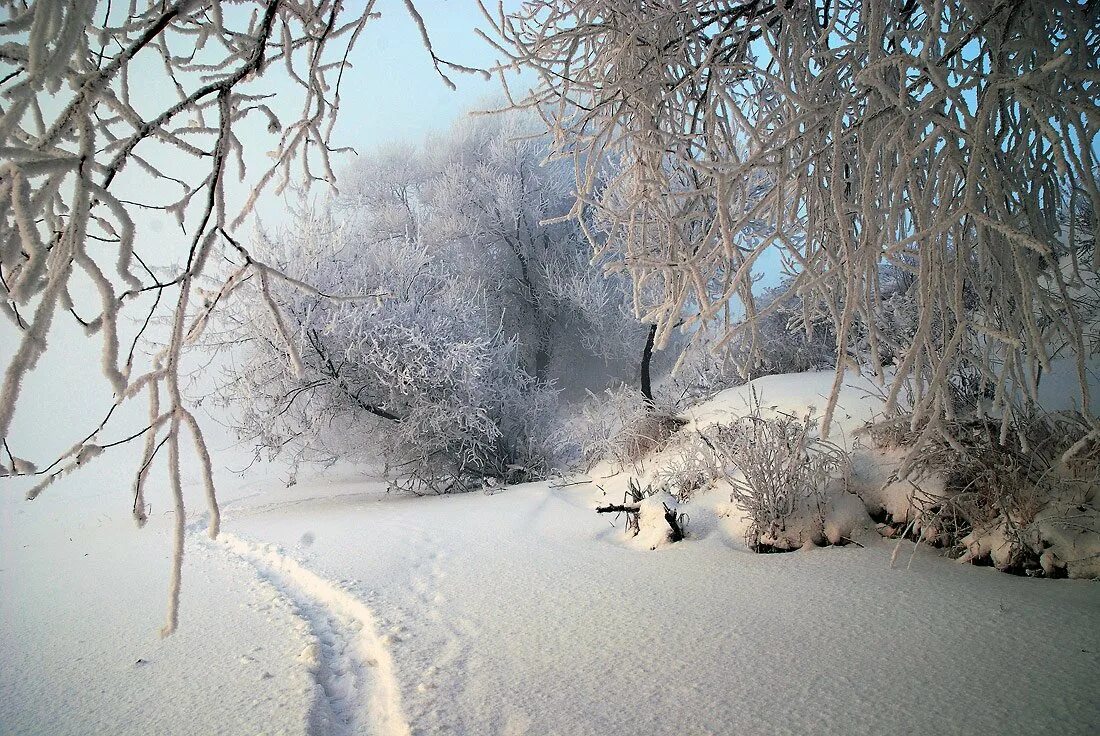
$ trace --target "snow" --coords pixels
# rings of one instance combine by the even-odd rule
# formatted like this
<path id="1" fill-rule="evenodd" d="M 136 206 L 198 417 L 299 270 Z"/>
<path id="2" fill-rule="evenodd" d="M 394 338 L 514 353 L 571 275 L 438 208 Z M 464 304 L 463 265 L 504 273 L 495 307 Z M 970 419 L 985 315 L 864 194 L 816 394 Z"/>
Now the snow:
<path id="1" fill-rule="evenodd" d="M 860 452 L 854 454 L 853 463 L 852 488 L 870 510 L 886 512 L 896 523 L 905 523 L 914 519 L 916 514 L 915 495 L 919 492 L 923 498 L 932 498 L 944 493 L 944 480 L 940 477 L 914 476 L 899 479 L 894 474 L 902 464 L 908 452 L 907 448 L 896 448 L 884 450 L 864 447 Z"/>
<path id="2" fill-rule="evenodd" d="M 308 673 L 294 662 L 297 620 L 285 601 L 262 590 L 253 576 L 223 556 L 189 542 L 181 614 L 186 625 L 173 636 L 161 639 L 157 632 L 165 608 L 170 551 L 170 518 L 157 511 L 144 531 L 134 528 L 125 499 L 128 483 L 97 481 L 97 497 L 73 492 L 75 483 L 59 481 L 57 495 L 47 494 L 32 503 L 4 488 L 0 509 L 0 728 L 4 734 L 83 734 L 304 733 L 311 685 Z"/>
<path id="3" fill-rule="evenodd" d="M 804 413 L 807 408 L 815 408 L 820 415 L 828 401 L 835 375 L 832 370 L 793 374 L 765 376 L 746 384 L 723 391 L 710 400 L 688 410 L 685 415 L 692 421 L 685 429 L 690 430 L 729 420 L 746 412 L 752 406 L 754 390 L 760 403 L 762 417 L 774 416 L 779 413 L 795 414 Z M 838 401 L 829 435 L 830 440 L 843 445 L 846 438 L 868 421 L 881 414 L 883 388 L 867 377 L 852 373 L 844 381 L 844 390 Z"/>
<path id="4" fill-rule="evenodd" d="M 661 464 L 660 450 L 623 472 L 597 467 L 591 475 L 437 498 L 390 495 L 369 468 L 340 466 L 309 475 L 304 468 L 289 488 L 279 467 L 254 465 L 242 479 L 226 470 L 245 464 L 230 451 L 213 454 L 223 511 L 221 535 L 208 539 L 202 470 L 185 471 L 188 523 L 179 630 L 163 640 L 156 634 L 166 600 L 174 512 L 163 488 L 150 487 L 148 525 L 137 530 L 129 514 L 130 465 L 102 460 L 60 480 L 34 503 L 23 500 L 19 480 L 6 479 L 0 502 L 0 731 L 6 734 L 403 734 L 797 734 L 828 730 L 848 734 L 880 734 L 887 723 L 911 733 L 1095 733 L 1100 726 L 1100 586 L 1091 581 L 1034 579 L 951 562 L 927 546 L 880 538 L 855 494 L 829 494 L 823 536 L 835 546 L 785 554 L 756 554 L 746 549 L 741 520 L 730 511 L 728 489 L 705 490 L 683 503 L 664 493 L 643 500 L 639 537 L 628 538 L 621 519 L 594 513 L 595 502 L 620 502 L 628 478 Z M 766 411 L 802 411 L 828 389 L 831 373 L 759 379 L 757 393 Z M 723 393 L 689 413 L 686 431 L 743 410 L 748 388 Z M 857 389 L 845 391 L 836 414 L 841 442 L 876 409 Z M 669 544 L 663 505 L 687 514 L 687 539 Z"/>
<path id="5" fill-rule="evenodd" d="M 241 519 L 240 532 L 292 546 L 307 526 L 315 538 L 305 562 L 331 580 L 349 580 L 388 625 L 401 627 L 391 645 L 409 721 L 418 732 L 505 733 L 605 733 L 806 732 L 819 726 L 823 713 L 852 733 L 876 731 L 881 722 L 905 722 L 920 730 L 966 732 L 965 724 L 981 723 L 992 732 L 1013 730 L 1022 723 L 1071 733 L 1099 716 L 1085 672 L 1097 665 L 1094 630 L 1100 595 L 1086 583 L 1021 580 L 919 554 L 909 571 L 889 569 L 890 545 L 829 549 L 813 555 L 753 555 L 717 528 L 655 553 L 621 543 L 621 533 L 591 512 L 586 492 L 535 484 L 487 495 L 322 504 L 303 523 L 298 506 Z M 1007 673 L 999 693 L 969 686 L 991 672 Z M 973 626 L 993 611 L 990 627 Z"/>
<path id="6" fill-rule="evenodd" d="M 206 539 L 201 518 L 189 525 L 180 630 L 164 640 L 157 637 L 168 563 L 171 517 L 155 504 L 145 531 L 132 528 L 120 478 L 105 472 L 67 478 L 33 504 L 4 493 L 0 621 L 0 723 L 9 734 L 395 733 L 806 733 L 828 726 L 843 733 L 879 733 L 884 723 L 904 723 L 912 732 L 1095 732 L 1100 713 L 1094 690 L 1100 659 L 1100 587 L 1085 581 L 1032 580 L 953 563 L 921 549 L 908 569 L 890 567 L 891 541 L 783 555 L 755 555 L 714 519 L 688 520 L 689 539 L 657 551 L 627 543 L 622 530 L 591 511 L 594 485 L 534 484 L 459 496 L 412 498 L 387 496 L 379 484 L 326 475 L 288 488 L 260 471 L 243 483 L 219 476 L 225 502 L 224 531 L 217 541 Z M 202 501 L 198 477 L 187 492 Z"/>
<path id="7" fill-rule="evenodd" d="M 410 730 L 402 712 L 400 693 L 386 639 L 379 636 L 372 611 L 357 598 L 307 569 L 272 545 L 259 545 L 226 533 L 220 541 L 229 551 L 252 566 L 260 577 L 268 583 L 273 594 L 291 602 L 299 619 L 307 624 L 310 638 L 298 659 L 306 665 L 319 689 L 309 720 L 311 728 L 321 733 L 352 734 L 365 725 L 372 725 L 372 732 L 389 736 L 407 736 Z"/>
<path id="8" fill-rule="evenodd" d="M 856 495 L 848 493 L 836 495 L 829 499 L 824 524 L 823 532 L 829 544 L 838 545 L 851 540 L 869 526 L 870 518 L 867 513 L 864 502 Z"/>
<path id="9" fill-rule="evenodd" d="M 666 511 L 677 512 L 678 504 L 671 494 L 664 492 L 660 492 L 642 499 L 638 505 L 638 533 L 633 539 L 633 543 L 641 548 L 653 550 L 667 546 L 672 543 L 670 536 L 671 529 L 666 518 Z"/>

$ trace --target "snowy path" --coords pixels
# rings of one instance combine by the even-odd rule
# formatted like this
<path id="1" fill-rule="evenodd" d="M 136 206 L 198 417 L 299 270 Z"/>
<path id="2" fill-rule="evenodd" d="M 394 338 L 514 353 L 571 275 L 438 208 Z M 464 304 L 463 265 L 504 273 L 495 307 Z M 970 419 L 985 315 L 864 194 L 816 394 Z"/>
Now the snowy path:
<path id="1" fill-rule="evenodd" d="M 737 546 L 716 522 L 696 514 L 689 543 L 654 553 L 623 544 L 620 531 L 592 513 L 586 496 L 537 485 L 510 488 L 503 493 L 429 498 L 342 499 L 233 517 L 234 530 L 292 548 L 307 534 L 309 560 L 332 579 L 347 580 L 371 606 L 395 660 L 406 717 L 416 734 L 560 734 L 602 736 L 625 734 L 803 734 L 825 729 L 852 735 L 882 733 L 883 723 L 903 723 L 907 732 L 1095 734 L 1100 717 L 1094 686 L 1100 648 L 1100 587 L 1088 582 L 1031 580 L 959 565 L 920 549 L 910 570 L 890 568 L 891 543 L 780 555 L 754 555 Z"/>
<path id="2" fill-rule="evenodd" d="M 402 711 L 400 694 L 393 661 L 383 638 L 378 635 L 373 612 L 357 598 L 278 551 L 274 545 L 259 545 L 224 532 L 218 539 L 226 550 L 252 566 L 257 574 L 292 604 L 296 613 L 309 627 L 312 640 L 302 652 L 301 659 L 307 663 L 316 682 L 315 697 L 309 720 L 310 736 L 351 736 L 355 734 L 372 733 L 381 736 L 405 736 L 411 732 Z"/>

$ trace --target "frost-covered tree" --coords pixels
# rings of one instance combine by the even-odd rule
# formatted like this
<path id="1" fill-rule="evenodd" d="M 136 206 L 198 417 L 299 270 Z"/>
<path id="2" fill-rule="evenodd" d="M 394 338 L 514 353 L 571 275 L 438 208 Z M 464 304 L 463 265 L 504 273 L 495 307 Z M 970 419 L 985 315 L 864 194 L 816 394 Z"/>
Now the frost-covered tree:
<path id="1" fill-rule="evenodd" d="M 619 275 L 603 273 L 606 259 L 594 259 L 579 224 L 549 221 L 570 205 L 574 182 L 570 168 L 562 162 L 544 164 L 549 141 L 532 116 L 511 114 L 466 118 L 415 148 L 403 146 L 360 159 L 346 177 L 338 205 L 341 215 L 365 230 L 368 240 L 412 238 L 445 255 L 459 274 L 482 280 L 490 305 L 499 315 L 504 333 L 517 336 L 523 368 L 539 381 L 576 373 L 576 365 L 569 359 L 587 353 L 614 365 L 637 362 L 645 334 L 632 315 L 628 281 Z"/>
<path id="2" fill-rule="evenodd" d="M 348 53 L 376 12 L 374 0 L 348 8 L 338 0 L 131 0 L 127 2 L 0 0 L 0 312 L 18 334 L 12 352 L 5 351 L 0 398 L 0 442 L 5 450 L 5 474 L 39 475 L 32 498 L 53 480 L 119 443 L 145 442 L 134 490 L 134 515 L 139 524 L 145 521 L 144 489 L 152 459 L 164 449 L 175 506 L 175 554 L 166 634 L 176 627 L 185 515 L 179 469 L 183 441 L 190 435 L 206 482 L 212 536 L 218 532 L 219 516 L 202 432 L 180 391 L 180 358 L 224 299 L 244 282 L 280 282 L 311 290 L 254 258 L 243 259 L 230 244 L 263 191 L 333 179 L 331 133 L 346 81 Z M 103 343 L 101 371 L 114 393 L 113 407 L 58 460 L 39 470 L 20 457 L 19 440 L 9 435 L 14 414 L 24 400 L 23 381 L 45 352 L 54 324 L 70 319 Z M 178 234 L 137 242 L 136 213 L 152 211 L 175 217 L 181 228 Z M 149 419 L 144 427 L 115 427 L 110 421 L 118 405 L 145 398 Z M 224 253 L 241 265 L 212 289 L 202 279 Z M 440 73 L 465 69 L 437 57 L 411 0 L 403 4 L 422 32 L 430 57 Z M 159 313 L 170 325 L 163 345 L 150 342 L 146 328 Z M 271 157 L 260 172 L 245 169 L 256 140 Z M 272 76 L 283 80 L 278 106 L 270 100 Z"/>
<path id="3" fill-rule="evenodd" d="M 541 83 L 517 105 L 539 109 L 554 136 L 556 155 L 575 160 L 578 193 L 571 214 L 591 227 L 592 243 L 635 275 L 644 315 L 657 323 L 659 345 L 677 325 L 718 318 L 735 298 L 744 306 L 744 318 L 729 327 L 727 337 L 747 336 L 750 356 L 760 350 L 762 320 L 791 301 L 772 295 L 769 304 L 758 304 L 752 288 L 755 263 L 777 252 L 791 274 L 785 290 L 804 310 L 794 327 L 830 322 L 837 346 L 835 389 L 823 423 L 827 427 L 845 371 L 862 364 L 889 381 L 888 405 L 915 379 L 914 422 L 942 435 L 956 410 L 951 378 L 962 369 L 976 373 L 992 395 L 1006 436 L 1017 400 L 1036 397 L 1038 380 L 1058 350 L 1076 360 L 1082 407 L 1089 406 L 1080 293 L 1096 275 L 1100 253 L 1069 263 L 1063 243 L 1091 243 L 1098 228 L 1095 142 L 1100 131 L 1096 78 L 1100 56 L 1098 6 L 1066 0 L 829 0 L 778 2 L 767 0 L 533 0 L 515 13 L 488 13 L 512 62 L 535 70 Z M 913 279 L 911 326 L 880 319 L 887 265 Z M 887 353 L 896 359 L 896 371 L 884 376 Z"/>
<path id="4" fill-rule="evenodd" d="M 218 395 L 230 406 L 239 436 L 261 453 L 288 456 L 292 461 L 385 460 L 394 470 L 398 484 L 415 491 L 443 493 L 478 487 L 490 478 L 513 479 L 538 475 L 547 459 L 538 436 L 554 406 L 551 388 L 534 380 L 520 365 L 517 336 L 506 334 L 480 280 L 461 273 L 418 238 L 366 240 L 366 234 L 318 212 L 305 212 L 293 228 L 274 238 L 261 237 L 253 250 L 288 274 L 302 274 L 319 291 L 307 292 L 282 284 L 246 286 L 225 313 L 226 327 L 217 340 L 231 347 L 232 367 Z M 371 300 L 333 300 L 327 293 L 348 288 L 377 291 Z M 274 300 L 277 310 L 265 309 L 264 298 Z M 285 330 L 290 339 L 273 338 Z M 247 298 L 250 288 L 260 298 Z M 287 345 L 299 346 L 295 355 Z"/>
<path id="5" fill-rule="evenodd" d="M 566 201 L 570 178 L 566 166 L 538 166 L 546 141 L 530 137 L 530 122 L 512 115 L 466 120 L 421 145 L 385 149 L 358 161 L 330 212 L 304 211 L 293 229 L 274 238 L 260 235 L 250 254 L 312 285 L 316 292 L 260 282 L 249 285 L 262 299 L 243 299 L 227 310 L 228 328 L 216 341 L 233 347 L 234 367 L 221 395 L 236 411 L 238 432 L 260 452 L 316 460 L 385 458 L 401 484 L 418 491 L 448 492 L 478 487 L 488 479 L 512 480 L 539 476 L 555 458 L 549 437 L 558 409 L 560 388 L 582 393 L 594 380 L 577 365 L 629 362 L 635 371 L 646 331 L 632 315 L 627 281 L 605 275 L 574 223 L 544 223 L 547 212 Z M 326 295 L 345 290 L 377 292 L 373 300 L 335 300 Z M 266 297 L 272 298 L 284 323 L 263 314 Z M 601 388 L 614 376 L 613 366 L 603 370 Z"/>

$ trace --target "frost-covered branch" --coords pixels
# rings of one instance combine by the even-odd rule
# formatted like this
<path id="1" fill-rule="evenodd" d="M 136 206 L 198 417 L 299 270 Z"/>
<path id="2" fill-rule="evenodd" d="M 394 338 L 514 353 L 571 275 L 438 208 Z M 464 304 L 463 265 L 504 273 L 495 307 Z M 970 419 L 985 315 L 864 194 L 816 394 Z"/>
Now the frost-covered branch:
<path id="1" fill-rule="evenodd" d="M 362 156 L 348 173 L 341 193 L 326 210 L 315 206 L 298 213 L 294 227 L 275 234 L 260 234 L 248 250 L 235 246 L 245 259 L 281 277 L 258 282 L 263 301 L 244 300 L 226 312 L 227 321 L 214 339 L 235 357 L 221 396 L 234 412 L 234 429 L 262 455 L 316 461 L 386 459 L 400 485 L 422 492 L 468 490 L 494 479 L 536 478 L 553 459 L 548 437 L 560 402 L 558 391 L 605 385 L 620 363 L 629 361 L 633 379 L 645 332 L 630 312 L 629 286 L 623 278 L 606 278 L 575 224 L 540 222 L 568 199 L 569 174 L 565 166 L 538 166 L 547 141 L 533 136 L 530 118 L 510 116 L 465 119 L 420 147 L 404 146 Z M 338 289 L 353 292 L 373 288 L 374 299 L 340 300 L 325 297 Z M 304 273 L 310 273 L 311 289 L 297 287 Z M 290 362 L 302 368 L 297 376 L 286 369 Z M 301 344 L 297 358 L 286 346 Z"/>
<path id="2" fill-rule="evenodd" d="M 727 324 L 725 338 L 747 344 L 748 370 L 761 349 L 760 319 L 795 298 L 802 308 L 801 328 L 829 322 L 837 346 L 836 379 L 823 424 L 827 427 L 845 371 L 862 365 L 890 383 L 889 403 L 915 378 L 914 422 L 955 415 L 951 379 L 960 371 L 977 371 L 1009 428 L 1014 403 L 1036 397 L 1038 379 L 1059 349 L 1076 361 L 1081 405 L 1089 406 L 1080 293 L 1096 277 L 1100 256 L 1093 246 L 1087 264 L 1078 261 L 1081 244 L 1095 243 L 1100 199 L 1094 143 L 1100 130 L 1096 79 L 1100 46 L 1095 5 L 1072 2 L 833 0 L 828 2 L 567 0 L 535 0 L 514 13 L 484 11 L 510 61 L 538 73 L 540 81 L 527 97 L 512 97 L 516 106 L 538 109 L 555 139 L 555 154 L 574 161 L 577 197 L 569 215 L 584 225 L 594 246 L 634 276 L 640 313 L 658 324 L 657 342 L 662 345 L 680 320 L 697 335 L 696 322 L 723 319 L 734 299 L 743 306 L 744 318 Z M 879 317 L 891 267 L 912 277 L 913 330 L 888 333 Z M 758 305 L 752 286 L 762 256 L 779 257 L 791 277 L 781 297 Z"/>
<path id="3" fill-rule="evenodd" d="M 179 470 L 182 434 L 189 434 L 200 465 L 209 508 L 209 533 L 217 534 L 219 517 L 206 442 L 181 393 L 179 374 L 183 352 L 201 336 L 213 312 L 245 284 L 279 281 L 310 292 L 307 275 L 288 282 L 276 269 L 248 258 L 211 290 L 212 264 L 223 253 L 239 263 L 231 233 L 247 219 L 263 192 L 281 193 L 289 186 L 334 181 L 332 133 L 349 52 L 374 14 L 375 0 L 349 7 L 338 0 L 134 0 L 119 3 L 0 0 L 0 144 L 0 310 L 18 336 L 0 382 L 0 440 L 15 451 L 19 438 L 10 434 L 16 410 L 25 401 L 24 380 L 41 358 L 57 322 L 71 317 L 103 346 L 100 371 L 113 390 L 113 406 L 99 425 L 45 470 L 27 496 L 34 498 L 57 478 L 91 460 L 108 447 L 145 438 L 134 489 L 134 517 L 141 524 L 146 519 L 145 488 L 154 457 L 166 446 L 176 516 L 172 600 L 165 634 L 175 630 L 185 514 Z M 147 396 L 148 424 L 116 441 L 102 440 L 117 406 Z M 181 231 L 152 244 L 137 236 L 138 212 L 175 218 Z M 249 172 L 251 141 L 266 138 L 275 140 L 262 171 Z M 276 76 L 289 83 L 276 107 L 263 80 Z M 36 474 L 33 465 L 14 454 L 3 474 Z M 157 316 L 167 321 L 167 334 L 154 343 L 145 331 Z M 142 326 L 129 340 L 123 336 L 134 312 Z M 289 90 L 297 91 L 297 112 L 285 113 Z M 138 358 L 143 348 L 155 351 L 147 363 Z M 287 329 L 286 346 L 292 355 L 296 348 Z M 415 22 L 424 24 L 409 4 Z"/>

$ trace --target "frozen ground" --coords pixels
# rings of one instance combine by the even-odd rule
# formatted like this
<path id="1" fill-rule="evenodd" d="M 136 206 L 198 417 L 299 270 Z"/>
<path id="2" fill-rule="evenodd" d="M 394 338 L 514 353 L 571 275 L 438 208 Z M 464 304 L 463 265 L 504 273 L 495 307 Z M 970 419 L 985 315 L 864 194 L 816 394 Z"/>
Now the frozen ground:
<path id="1" fill-rule="evenodd" d="M 689 540 L 657 551 L 641 549 L 592 509 L 596 486 L 535 484 L 463 496 L 400 499 L 348 468 L 285 488 L 272 470 L 258 469 L 244 481 L 223 473 L 224 535 L 214 543 L 202 536 L 199 510 L 188 541 L 180 632 L 164 640 L 157 637 L 167 588 L 169 504 L 155 496 L 150 527 L 136 531 L 128 516 L 128 467 L 104 464 L 62 481 L 33 503 L 23 502 L 14 483 L 6 482 L 0 502 L 0 734 L 508 734 L 1097 733 L 1100 729 L 1100 585 L 1087 581 L 1027 579 L 958 564 L 919 549 L 909 566 L 890 567 L 891 542 L 759 556 L 747 551 L 724 520 L 701 512 L 689 521 Z M 196 488 L 191 508 L 202 509 Z"/>

